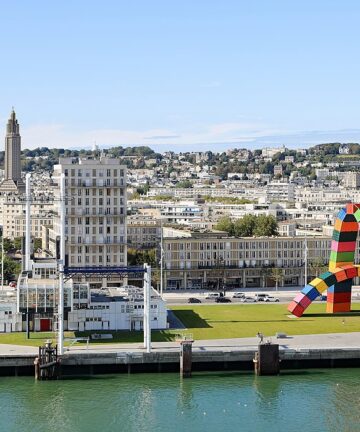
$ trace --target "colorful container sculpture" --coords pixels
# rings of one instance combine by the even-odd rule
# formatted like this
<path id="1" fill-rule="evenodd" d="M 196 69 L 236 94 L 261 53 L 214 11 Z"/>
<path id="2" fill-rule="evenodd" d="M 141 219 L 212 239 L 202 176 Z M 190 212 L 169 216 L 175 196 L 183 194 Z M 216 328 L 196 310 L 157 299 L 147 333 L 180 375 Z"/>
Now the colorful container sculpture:
<path id="1" fill-rule="evenodd" d="M 351 297 L 352 279 L 360 275 L 360 266 L 354 264 L 354 260 L 357 234 L 359 229 L 360 215 L 360 204 L 348 204 L 345 208 L 340 211 L 336 220 L 332 240 L 329 264 L 329 270 L 307 284 L 288 306 L 288 310 L 293 314 L 298 317 L 302 316 L 306 308 L 322 293 L 327 290 L 327 307 L 326 311 L 329 313 L 349 312 L 351 307 Z"/>

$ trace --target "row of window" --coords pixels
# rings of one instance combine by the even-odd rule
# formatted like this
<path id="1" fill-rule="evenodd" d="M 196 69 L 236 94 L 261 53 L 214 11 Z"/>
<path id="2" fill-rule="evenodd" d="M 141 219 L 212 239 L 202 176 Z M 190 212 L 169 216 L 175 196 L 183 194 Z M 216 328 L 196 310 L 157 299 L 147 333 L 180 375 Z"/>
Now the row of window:
<path id="1" fill-rule="evenodd" d="M 115 236 L 106 235 L 108 236 L 104 236 L 96 237 L 95 236 L 89 237 L 91 236 L 85 237 L 79 236 L 75 237 L 71 236 L 70 241 L 71 244 L 97 244 L 101 243 L 108 244 L 123 244 L 125 241 L 124 236 L 120 236 L 114 235 Z"/>
<path id="2" fill-rule="evenodd" d="M 240 241 L 238 242 L 214 242 L 192 243 L 174 243 L 166 242 L 164 247 L 168 250 L 206 250 L 241 249 L 239 250 L 246 249 L 297 249 L 304 250 L 304 241 L 273 241 L 275 242 L 261 241 L 252 242 L 244 241 Z M 331 240 L 314 240 L 308 241 L 308 247 L 316 249 L 325 248 L 329 248 Z"/>
<path id="3" fill-rule="evenodd" d="M 113 256 L 108 255 L 107 254 L 105 258 L 101 255 L 97 256 L 97 255 L 88 256 L 87 254 L 83 259 L 83 257 L 79 255 L 74 255 L 76 256 L 70 256 L 70 263 L 73 264 L 83 264 L 85 261 L 85 264 L 101 264 L 105 263 L 110 264 L 110 263 L 119 264 L 123 265 L 125 261 L 124 262 L 124 257 L 123 255 L 119 255 L 119 259 L 117 255 L 111 255 Z"/>
<path id="4" fill-rule="evenodd" d="M 118 252 L 123 253 L 125 249 L 124 245 L 111 245 L 103 246 L 99 245 L 101 246 L 71 246 L 70 251 L 73 254 L 77 253 L 76 252 L 80 254 L 84 252 L 87 254 L 92 253 L 102 253 L 105 251 L 108 253 L 114 253 Z"/>
<path id="5" fill-rule="evenodd" d="M 74 168 L 70 169 L 65 169 L 64 173 L 66 177 L 68 177 L 70 173 L 71 177 L 73 177 L 78 176 L 76 177 L 81 177 L 90 178 L 91 176 L 96 178 L 99 177 L 118 177 L 118 175 L 123 178 L 125 173 L 124 169 L 91 169 Z"/>
<path id="6" fill-rule="evenodd" d="M 101 216 L 100 217 L 98 213 L 96 213 L 98 217 L 97 218 L 93 217 L 92 218 L 85 216 L 85 218 L 81 217 L 75 218 L 76 217 L 69 218 L 67 225 L 70 223 L 71 226 L 74 226 L 77 221 L 77 225 L 83 225 L 84 223 L 88 226 L 91 222 L 91 225 L 97 225 L 95 224 L 102 225 L 106 224 L 109 225 L 116 225 L 118 224 L 123 225 L 124 223 L 124 218 L 122 217 L 117 217 Z M 120 227 L 120 231 L 121 229 L 123 227 Z"/>

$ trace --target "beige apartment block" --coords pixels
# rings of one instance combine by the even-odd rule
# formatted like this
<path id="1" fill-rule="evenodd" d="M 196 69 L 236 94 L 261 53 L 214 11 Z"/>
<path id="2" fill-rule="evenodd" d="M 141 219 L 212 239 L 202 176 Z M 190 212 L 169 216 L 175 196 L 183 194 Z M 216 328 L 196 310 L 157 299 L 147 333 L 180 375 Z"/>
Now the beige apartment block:
<path id="1" fill-rule="evenodd" d="M 308 271 L 309 281 L 317 273 L 325 270 L 316 267 L 317 263 L 328 263 L 331 239 L 330 237 L 275 237 L 243 238 L 228 237 L 223 233 L 206 232 L 202 233 L 193 233 L 186 237 L 169 237 L 165 234 L 164 243 L 164 257 L 165 261 L 164 284 L 165 289 L 219 289 L 224 285 L 228 288 L 238 289 L 245 288 L 275 286 L 271 276 L 272 268 L 283 268 L 283 277 L 279 284 L 281 286 L 301 286 L 304 282 L 305 238 L 307 243 L 308 253 Z"/>
<path id="2" fill-rule="evenodd" d="M 126 167 L 122 165 L 118 159 L 100 157 L 100 159 L 88 159 L 60 158 L 59 163 L 54 166 L 54 179 L 59 180 L 61 173 L 65 174 L 66 190 L 66 264 L 70 267 L 87 267 L 126 266 L 127 262 L 126 199 Z M 94 276 L 87 279 L 92 287 L 119 286 L 124 282 L 118 277 L 113 277 L 107 280 Z M 54 232 L 59 234 L 59 218 L 55 218 Z M 60 202 L 59 189 L 55 200 L 59 208 Z"/>
<path id="3" fill-rule="evenodd" d="M 4 230 L 4 237 L 12 240 L 17 237 L 21 237 L 25 235 L 25 197 L 12 194 L 10 195 L 0 197 L 1 207 L 1 219 Z M 38 200 L 34 198 L 31 203 L 31 235 L 37 238 L 41 238 L 41 225 L 50 225 L 53 223 L 54 209 L 54 204 L 53 199 Z"/>
<path id="4" fill-rule="evenodd" d="M 146 215 L 138 214 L 136 215 L 128 216 L 127 221 L 127 235 L 128 247 L 136 249 L 147 249 L 156 248 L 159 243 L 161 235 L 161 224 L 160 220 Z"/>

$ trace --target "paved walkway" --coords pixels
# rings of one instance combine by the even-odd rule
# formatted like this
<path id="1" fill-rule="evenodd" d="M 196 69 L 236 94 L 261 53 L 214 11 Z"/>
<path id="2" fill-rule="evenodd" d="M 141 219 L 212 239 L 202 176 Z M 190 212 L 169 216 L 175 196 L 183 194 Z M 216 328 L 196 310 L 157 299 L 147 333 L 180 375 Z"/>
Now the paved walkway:
<path id="1" fill-rule="evenodd" d="M 280 347 L 284 349 L 308 349 L 312 348 L 327 349 L 336 348 L 343 349 L 360 348 L 360 332 L 354 333 L 325 334 L 317 335 L 298 335 L 280 339 L 273 337 L 264 339 L 265 341 L 269 339 L 273 342 L 279 343 Z M 213 351 L 219 350 L 223 351 L 256 349 L 259 341 L 257 337 L 251 338 L 228 339 L 214 340 L 195 341 L 193 346 L 195 351 Z M 143 344 L 135 343 L 122 344 L 118 343 L 107 343 L 105 344 L 90 344 L 87 351 L 86 344 L 73 346 L 70 348 L 69 353 L 98 353 L 144 352 Z M 0 356 L 13 356 L 36 355 L 38 352 L 38 348 L 34 347 L 0 344 Z M 153 351 L 174 351 L 179 350 L 179 342 L 154 342 L 152 346 Z"/>

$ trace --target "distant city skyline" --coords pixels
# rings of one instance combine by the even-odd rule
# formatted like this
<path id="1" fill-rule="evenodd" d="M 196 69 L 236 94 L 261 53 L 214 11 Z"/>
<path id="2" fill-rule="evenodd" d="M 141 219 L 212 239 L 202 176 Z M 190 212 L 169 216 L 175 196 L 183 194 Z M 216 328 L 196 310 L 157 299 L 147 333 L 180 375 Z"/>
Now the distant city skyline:
<path id="1" fill-rule="evenodd" d="M 359 108 L 360 90 L 358 79 L 360 70 L 359 41 L 360 4 L 352 0 L 341 2 L 329 0 L 291 2 L 279 0 L 253 2 L 229 0 L 222 2 L 200 0 L 196 2 L 188 0 L 177 4 L 161 0 L 152 2 L 140 1 L 135 3 L 109 1 L 103 4 L 93 1 L 80 0 L 74 4 L 53 4 L 40 0 L 34 3 L 20 2 L 3 4 L 0 19 L 0 49 L 5 62 L 0 74 L 0 121 L 4 130 L 13 105 L 22 126 L 23 148 L 42 147 L 91 148 L 95 140 L 99 147 L 147 145 L 157 151 L 220 151 L 234 147 L 256 148 L 286 145 L 291 148 L 300 148 L 325 142 L 360 142 Z"/>

